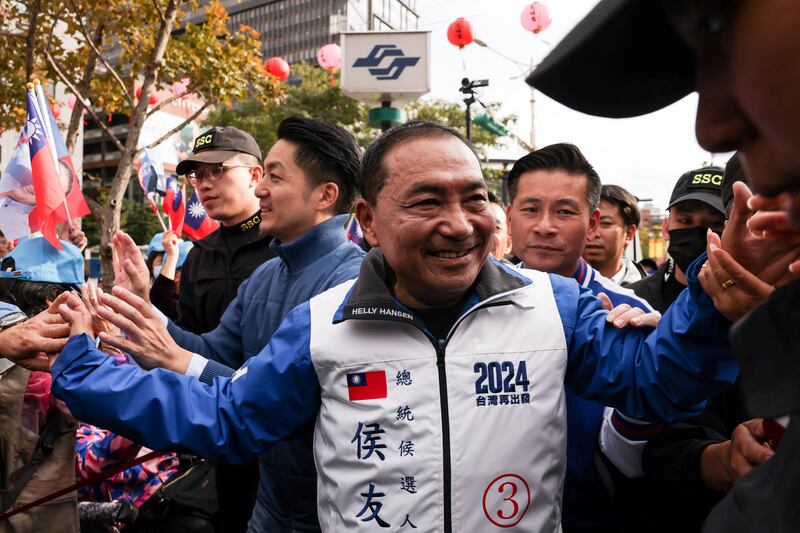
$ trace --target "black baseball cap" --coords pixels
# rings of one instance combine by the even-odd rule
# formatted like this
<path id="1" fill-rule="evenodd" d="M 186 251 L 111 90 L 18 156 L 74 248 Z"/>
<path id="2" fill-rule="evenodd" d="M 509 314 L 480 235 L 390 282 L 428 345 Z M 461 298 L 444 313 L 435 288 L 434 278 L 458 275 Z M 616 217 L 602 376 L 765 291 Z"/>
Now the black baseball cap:
<path id="1" fill-rule="evenodd" d="M 716 209 L 721 213 L 725 215 L 725 209 L 721 195 L 724 172 L 721 167 L 705 167 L 687 172 L 680 177 L 674 188 L 669 202 L 668 209 L 680 202 L 688 200 L 696 200 L 701 201 Z"/>
<path id="2" fill-rule="evenodd" d="M 238 128 L 228 126 L 224 127 L 214 127 L 203 133 L 195 139 L 193 148 L 192 155 L 178 164 L 176 168 L 177 174 L 184 175 L 193 170 L 197 163 L 221 163 L 241 153 L 252 155 L 261 162 L 262 158 L 260 148 L 252 136 Z"/>
<path id="3" fill-rule="evenodd" d="M 653 112 L 677 101 L 694 90 L 694 53 L 678 36 L 669 24 L 661 2 L 657 0 L 601 0 L 597 6 L 566 36 L 527 78 L 529 84 L 555 100 L 575 110 L 592 115 L 614 118 L 626 118 Z"/>

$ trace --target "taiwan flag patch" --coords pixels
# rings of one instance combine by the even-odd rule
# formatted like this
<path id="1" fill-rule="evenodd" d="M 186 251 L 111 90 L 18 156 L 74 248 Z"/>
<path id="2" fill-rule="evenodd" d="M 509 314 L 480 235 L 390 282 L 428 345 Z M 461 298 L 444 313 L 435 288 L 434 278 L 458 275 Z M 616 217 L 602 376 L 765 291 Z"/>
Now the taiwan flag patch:
<path id="1" fill-rule="evenodd" d="M 347 381 L 349 397 L 350 401 L 366 400 L 387 398 L 387 382 L 384 370 L 353 373 L 347 373 Z"/>

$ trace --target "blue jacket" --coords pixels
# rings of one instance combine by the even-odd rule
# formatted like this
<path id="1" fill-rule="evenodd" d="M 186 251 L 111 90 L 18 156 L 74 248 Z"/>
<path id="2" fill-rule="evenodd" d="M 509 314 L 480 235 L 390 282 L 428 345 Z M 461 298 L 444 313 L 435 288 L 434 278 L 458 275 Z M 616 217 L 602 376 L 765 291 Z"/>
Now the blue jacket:
<path id="1" fill-rule="evenodd" d="M 321 223 L 293 242 L 284 245 L 275 239 L 269 244 L 277 256 L 258 267 L 239 288 L 236 297 L 224 312 L 219 326 L 211 332 L 199 335 L 184 331 L 171 321 L 167 329 L 180 346 L 210 359 L 199 379 L 209 385 L 215 376 L 228 376 L 263 349 L 287 314 L 297 305 L 334 286 L 356 277 L 364 254 L 361 248 L 347 240 L 344 226 L 347 215 L 339 215 Z M 312 429 L 310 425 L 262 454 L 259 461 L 260 479 L 256 505 L 260 506 L 278 522 L 295 529 L 318 530 L 315 495 L 316 479 L 312 450 Z"/>
<path id="2" fill-rule="evenodd" d="M 562 522 L 565 530 L 574 533 L 598 533 L 615 530 L 614 517 L 615 509 L 609 489 L 608 474 L 604 477 L 598 472 L 597 463 L 598 437 L 603 418 L 604 408 L 602 404 L 582 398 L 567 388 L 566 393 L 567 417 L 567 469 L 564 486 Z M 653 310 L 648 303 L 629 289 L 621 287 L 602 275 L 582 258 L 573 277 L 581 286 L 591 290 L 595 296 L 602 292 L 608 296 L 614 306 L 625 304 L 649 312 Z"/>
<path id="3" fill-rule="evenodd" d="M 112 359 L 95 349 L 90 338 L 82 334 L 71 339 L 53 366 L 53 392 L 66 402 L 75 415 L 158 449 L 179 449 L 209 457 L 224 457 L 233 461 L 245 461 L 317 418 L 322 393 L 311 356 L 311 306 L 306 302 L 290 312 L 261 353 L 247 361 L 232 378 L 216 378 L 210 387 L 193 378 L 158 369 L 147 372 L 131 366 L 116 366 Z M 606 314 L 592 293 L 572 280 L 553 275 L 550 279 L 567 349 L 565 384 L 578 394 L 620 409 L 626 415 L 642 419 L 670 421 L 695 414 L 703 410 L 706 398 L 730 384 L 736 378 L 737 368 L 730 355 L 726 340 L 730 324 L 717 311 L 697 281 L 700 260 L 688 271 L 689 288 L 663 317 L 658 328 L 650 333 L 634 329 L 618 330 L 605 321 Z M 471 294 L 467 300 L 473 303 L 480 295 Z"/>

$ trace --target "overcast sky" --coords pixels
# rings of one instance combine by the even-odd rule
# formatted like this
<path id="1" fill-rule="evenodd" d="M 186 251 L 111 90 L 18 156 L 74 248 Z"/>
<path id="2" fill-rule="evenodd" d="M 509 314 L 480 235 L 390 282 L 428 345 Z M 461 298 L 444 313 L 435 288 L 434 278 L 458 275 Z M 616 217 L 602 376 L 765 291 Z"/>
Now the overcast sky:
<path id="1" fill-rule="evenodd" d="M 552 25 L 537 36 L 523 30 L 519 17 L 529 0 L 419 0 L 420 30 L 432 30 L 432 92 L 427 96 L 453 101 L 461 100 L 460 80 L 465 76 L 475 79 L 489 78 L 491 86 L 481 90 L 481 98 L 485 103 L 502 102 L 503 106 L 498 116 L 513 114 L 518 117 L 515 133 L 527 140 L 530 132 L 531 93 L 519 67 L 491 51 L 472 44 L 461 50 L 447 42 L 447 26 L 458 17 L 464 17 L 471 23 L 474 35 L 499 52 L 523 63 L 539 62 L 597 2 L 597 0 L 543 0 L 550 9 Z M 696 168 L 710 161 L 723 166 L 730 154 L 712 155 L 698 147 L 694 133 L 694 117 L 697 99 L 695 93 L 661 111 L 638 118 L 616 120 L 593 117 L 573 111 L 536 92 L 535 121 L 536 142 L 539 147 L 558 142 L 571 142 L 578 145 L 598 171 L 603 182 L 621 185 L 640 198 L 653 198 L 655 204 L 662 208 L 666 206 L 674 183 L 683 172 Z M 518 157 L 524 153 L 514 142 L 506 150 L 492 155 L 500 157 Z"/>

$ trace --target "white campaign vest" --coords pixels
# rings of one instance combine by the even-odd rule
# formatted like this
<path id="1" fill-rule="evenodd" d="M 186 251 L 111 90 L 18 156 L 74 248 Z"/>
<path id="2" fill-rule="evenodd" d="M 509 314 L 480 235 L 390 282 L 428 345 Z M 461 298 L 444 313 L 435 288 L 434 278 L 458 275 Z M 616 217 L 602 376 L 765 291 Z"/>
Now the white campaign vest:
<path id="1" fill-rule="evenodd" d="M 318 513 L 323 532 L 410 530 L 432 532 L 445 531 L 445 472 L 450 471 L 452 532 L 516 531 L 535 532 L 560 532 L 562 487 L 565 469 L 566 416 L 563 387 L 567 358 L 564 331 L 547 274 L 522 270 L 534 283 L 483 302 L 456 325 L 444 350 L 446 390 L 441 389 L 435 343 L 414 325 L 387 321 L 350 319 L 334 325 L 333 318 L 354 282 L 345 283 L 311 299 L 310 352 L 321 387 L 321 406 L 315 429 L 314 449 L 318 478 Z M 443 417 L 449 421 L 450 465 L 445 465 Z M 365 394 L 376 398 L 350 400 L 351 393 Z M 447 412 L 443 414 L 442 392 L 446 392 Z M 510 300 L 511 305 L 480 306 Z"/>

